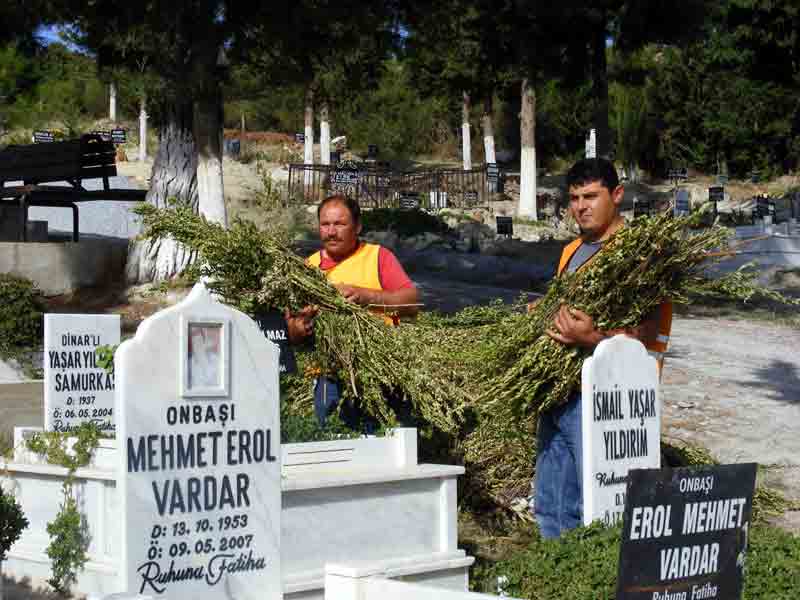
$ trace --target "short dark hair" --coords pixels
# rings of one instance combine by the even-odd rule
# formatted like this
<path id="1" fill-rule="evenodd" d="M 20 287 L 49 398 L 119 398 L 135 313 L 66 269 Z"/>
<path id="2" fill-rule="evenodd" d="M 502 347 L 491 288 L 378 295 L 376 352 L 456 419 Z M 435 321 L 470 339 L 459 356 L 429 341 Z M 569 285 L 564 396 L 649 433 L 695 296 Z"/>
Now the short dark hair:
<path id="1" fill-rule="evenodd" d="M 584 185 L 595 182 L 599 182 L 611 192 L 619 186 L 619 178 L 616 169 L 611 161 L 604 158 L 586 158 L 580 160 L 573 165 L 568 172 L 566 178 L 567 191 L 571 187 Z"/>
<path id="2" fill-rule="evenodd" d="M 347 208 L 351 215 L 352 220 L 355 225 L 360 224 L 361 212 L 359 202 L 342 193 L 337 192 L 328 196 L 321 201 L 317 209 L 318 220 L 319 218 L 323 207 L 327 204 L 333 202 L 338 202 L 342 204 Z"/>

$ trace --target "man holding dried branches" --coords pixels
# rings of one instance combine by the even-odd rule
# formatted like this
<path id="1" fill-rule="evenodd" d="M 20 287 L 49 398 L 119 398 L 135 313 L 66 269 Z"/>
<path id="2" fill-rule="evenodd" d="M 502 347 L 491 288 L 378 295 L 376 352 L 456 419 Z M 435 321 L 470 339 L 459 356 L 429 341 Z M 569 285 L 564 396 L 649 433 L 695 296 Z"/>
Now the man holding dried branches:
<path id="1" fill-rule="evenodd" d="M 539 420 L 536 463 L 534 513 L 543 537 L 557 537 L 564 531 L 582 524 L 582 480 L 581 394 L 579 390 L 571 394 L 567 402 L 542 413 Z M 566 182 L 569 193 L 569 210 L 581 230 L 580 237 L 564 248 L 557 274 L 576 272 L 602 249 L 605 242 L 625 224 L 620 211 L 624 192 L 612 163 L 601 158 L 580 160 L 568 172 Z M 672 308 L 670 302 L 664 302 L 637 327 L 625 330 L 603 331 L 596 328 L 591 315 L 562 304 L 547 335 L 564 345 L 581 347 L 592 350 L 603 340 L 616 334 L 624 333 L 639 339 L 662 364 L 671 326 Z"/>
<path id="2" fill-rule="evenodd" d="M 381 315 L 390 326 L 396 324 L 400 316 L 416 315 L 418 291 L 393 253 L 387 248 L 361 241 L 359 237 L 362 229 L 359 203 L 343 194 L 334 194 L 324 199 L 318 206 L 319 233 L 323 248 L 307 259 L 307 264 L 320 268 L 347 300 L 366 307 Z M 320 424 L 324 424 L 328 416 L 338 408 L 340 396 L 339 382 L 321 375 L 315 385 L 315 411 Z M 313 320 L 317 313 L 316 307 L 306 307 L 296 313 L 286 315 L 290 339 L 296 342 L 309 337 L 313 330 Z M 357 415 L 345 415 L 345 420 L 356 420 Z"/>

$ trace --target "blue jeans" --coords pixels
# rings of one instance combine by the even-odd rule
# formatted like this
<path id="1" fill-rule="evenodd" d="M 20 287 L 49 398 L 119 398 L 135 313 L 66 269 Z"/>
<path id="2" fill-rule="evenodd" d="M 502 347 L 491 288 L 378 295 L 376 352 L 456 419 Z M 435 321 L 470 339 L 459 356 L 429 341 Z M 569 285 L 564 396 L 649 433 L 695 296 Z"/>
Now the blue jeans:
<path id="1" fill-rule="evenodd" d="M 315 413 L 320 427 L 324 427 L 330 415 L 338 412 L 343 423 L 350 429 L 373 435 L 378 428 L 377 420 L 363 412 L 359 406 L 354 406 L 347 402 L 341 403 L 341 382 L 336 379 L 321 376 L 316 379 L 314 390 L 314 403 Z"/>
<path id="2" fill-rule="evenodd" d="M 547 538 L 559 537 L 564 531 L 580 526 L 583 520 L 582 477 L 581 394 L 577 392 L 572 395 L 567 403 L 549 410 L 540 416 L 537 439 L 537 456 L 536 463 L 534 512 L 542 537 Z"/>

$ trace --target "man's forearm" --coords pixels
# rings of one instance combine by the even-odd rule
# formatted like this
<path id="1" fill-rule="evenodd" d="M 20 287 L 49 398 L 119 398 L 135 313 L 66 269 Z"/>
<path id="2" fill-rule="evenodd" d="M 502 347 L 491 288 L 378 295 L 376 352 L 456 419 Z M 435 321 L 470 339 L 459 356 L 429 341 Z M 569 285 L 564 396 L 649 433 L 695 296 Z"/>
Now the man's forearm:
<path id="1" fill-rule="evenodd" d="M 387 306 L 387 312 L 398 312 L 399 314 L 407 316 L 414 315 L 418 312 L 418 307 L 414 306 L 401 306 L 404 305 L 412 305 L 417 303 L 418 293 L 416 288 L 405 288 L 393 291 L 381 290 L 374 290 L 371 298 L 369 304 L 374 305 L 379 308 L 382 306 Z"/>

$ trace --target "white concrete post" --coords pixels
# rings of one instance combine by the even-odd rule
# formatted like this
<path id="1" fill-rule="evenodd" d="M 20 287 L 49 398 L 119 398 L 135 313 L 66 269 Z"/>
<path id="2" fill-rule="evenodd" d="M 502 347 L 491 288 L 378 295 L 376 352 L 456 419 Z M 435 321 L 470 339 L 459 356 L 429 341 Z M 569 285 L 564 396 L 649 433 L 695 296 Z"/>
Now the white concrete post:
<path id="1" fill-rule="evenodd" d="M 144 161 L 147 159 L 147 124 L 146 101 L 143 96 L 140 102 L 139 125 L 139 140 L 138 161 Z"/>
<path id="2" fill-rule="evenodd" d="M 329 110 L 327 102 L 324 102 L 321 107 L 320 112 L 320 146 L 321 164 L 326 165 L 330 165 L 330 133 Z"/>
<path id="3" fill-rule="evenodd" d="M 109 118 L 112 122 L 116 122 L 117 116 L 117 105 L 116 101 L 117 91 L 115 82 L 112 81 L 109 86 Z"/>

